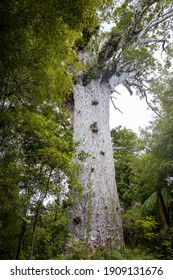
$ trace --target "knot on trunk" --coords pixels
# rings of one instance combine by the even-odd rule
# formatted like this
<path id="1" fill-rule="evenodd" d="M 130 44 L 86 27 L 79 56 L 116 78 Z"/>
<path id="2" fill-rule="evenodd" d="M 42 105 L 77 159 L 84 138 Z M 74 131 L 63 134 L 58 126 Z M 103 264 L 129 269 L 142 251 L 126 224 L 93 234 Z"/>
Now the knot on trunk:
<path id="1" fill-rule="evenodd" d="M 90 128 L 93 133 L 97 133 L 98 131 L 98 129 L 97 122 L 95 122 L 91 124 L 90 127 Z"/>
<path id="2" fill-rule="evenodd" d="M 80 214 L 77 214 L 73 219 L 74 224 L 76 224 L 76 225 L 81 223 L 81 218 Z"/>
<path id="3" fill-rule="evenodd" d="M 93 173 L 95 169 L 94 167 L 91 167 L 91 172 Z"/>
<path id="4" fill-rule="evenodd" d="M 97 100 L 93 100 L 92 103 L 92 105 L 96 106 L 96 104 L 97 106 L 99 102 Z"/>

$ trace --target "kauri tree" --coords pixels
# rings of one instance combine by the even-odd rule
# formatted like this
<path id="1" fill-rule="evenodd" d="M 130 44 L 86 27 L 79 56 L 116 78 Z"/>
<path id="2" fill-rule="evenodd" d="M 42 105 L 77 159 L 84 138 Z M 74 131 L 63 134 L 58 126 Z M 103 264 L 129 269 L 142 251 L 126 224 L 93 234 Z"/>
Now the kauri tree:
<path id="1" fill-rule="evenodd" d="M 0 139 L 0 176 L 1 204 L 0 211 L 1 241 L 1 255 L 5 258 L 14 258 L 14 252 L 19 259 L 29 219 L 31 221 L 30 234 L 30 250 L 27 257 L 32 258 L 34 251 L 34 245 L 36 232 L 44 206 L 44 200 L 47 194 L 57 195 L 59 182 L 58 174 L 63 174 L 73 180 L 74 146 L 67 122 L 67 116 L 62 105 L 66 104 L 70 112 L 73 124 L 74 140 L 78 143 L 77 154 L 77 162 L 81 168 L 78 180 L 83 187 L 82 193 L 72 192 L 76 202 L 71 214 L 70 232 L 78 239 L 86 241 L 90 247 L 115 247 L 123 245 L 123 235 L 119 203 L 115 180 L 115 173 L 109 125 L 109 102 L 111 95 L 119 84 L 123 84 L 132 95 L 132 87 L 143 97 L 147 99 L 147 84 L 151 73 L 157 69 L 157 63 L 153 56 L 154 52 L 161 46 L 163 52 L 170 53 L 173 9 L 172 1 L 146 0 L 102 1 L 84 0 L 20 1 L 1 1 L 0 6 L 1 47 L 0 56 L 0 88 L 1 92 Z M 113 21 L 114 26 L 110 32 L 103 34 L 100 27 L 107 20 Z M 72 91 L 74 96 L 66 103 L 66 100 Z M 15 222 L 17 231 L 10 231 Z M 55 172 L 57 176 L 54 181 Z"/>
<path id="2" fill-rule="evenodd" d="M 109 103 L 111 95 L 119 84 L 123 84 L 132 95 L 134 88 L 139 95 L 147 100 L 147 85 L 150 79 L 152 72 L 157 70 L 157 62 L 153 55 L 155 51 L 161 47 L 162 51 L 166 52 L 170 49 L 171 43 L 170 34 L 172 27 L 173 5 L 171 1 L 163 1 L 153 0 L 139 1 L 126 0 L 122 1 L 114 1 L 108 16 L 115 26 L 104 37 L 101 33 L 98 26 L 95 27 L 95 33 L 93 30 L 83 30 L 80 40 L 76 40 L 76 50 L 78 59 L 84 65 L 84 70 L 80 71 L 74 80 L 73 100 L 74 104 L 71 103 L 71 107 L 74 136 L 74 140 L 78 142 L 78 161 L 81 167 L 81 173 L 79 177 L 79 182 L 84 186 L 82 197 L 76 198 L 76 203 L 72 213 L 71 231 L 74 235 L 76 239 L 85 240 L 91 248 L 98 247 L 117 247 L 123 245 L 123 237 L 120 208 L 115 180 L 115 174 L 112 147 L 109 125 Z"/>

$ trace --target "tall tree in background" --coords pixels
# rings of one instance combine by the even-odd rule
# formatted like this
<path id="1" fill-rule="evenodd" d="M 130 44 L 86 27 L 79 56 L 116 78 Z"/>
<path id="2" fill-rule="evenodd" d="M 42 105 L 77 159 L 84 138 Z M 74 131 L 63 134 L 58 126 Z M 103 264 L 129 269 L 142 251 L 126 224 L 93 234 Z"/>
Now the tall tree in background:
<path id="1" fill-rule="evenodd" d="M 82 171 L 79 177 L 79 181 L 84 186 L 83 196 L 76 204 L 72 217 L 71 232 L 79 239 L 86 240 L 91 247 L 115 247 L 123 244 L 123 236 L 119 202 L 117 192 L 112 149 L 109 125 L 109 103 L 111 95 L 119 84 L 123 84 L 132 95 L 134 87 L 138 93 L 147 100 L 147 83 L 152 72 L 156 70 L 156 62 L 153 56 L 154 52 L 162 45 L 162 50 L 167 51 L 169 44 L 170 34 L 172 27 L 173 6 L 171 1 L 162 1 L 154 0 L 138 1 L 126 0 L 119 3 L 118 1 L 112 2 L 116 5 L 110 9 L 110 18 L 115 24 L 111 31 L 104 37 L 99 46 L 94 44 L 95 40 L 99 41 L 99 34 L 98 29 L 93 40 L 91 38 L 94 30 L 83 30 L 81 41 L 75 42 L 78 49 L 78 58 L 85 67 L 85 71 L 81 71 L 76 78 L 73 95 L 74 99 L 73 118 L 74 140 L 79 142 L 78 151 L 79 155 L 86 155 L 80 162 Z M 90 43 L 90 49 L 86 48 Z"/>

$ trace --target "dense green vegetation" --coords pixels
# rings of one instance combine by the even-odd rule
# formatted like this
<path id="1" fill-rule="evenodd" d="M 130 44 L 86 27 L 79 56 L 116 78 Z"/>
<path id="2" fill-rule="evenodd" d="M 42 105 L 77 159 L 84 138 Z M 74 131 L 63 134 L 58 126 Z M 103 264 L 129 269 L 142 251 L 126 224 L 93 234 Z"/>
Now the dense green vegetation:
<path id="1" fill-rule="evenodd" d="M 121 201 L 124 230 L 124 235 L 127 247 L 134 249 L 140 247 L 142 251 L 150 247 L 149 251 L 153 256 L 153 258 L 166 259 L 172 259 L 173 255 L 173 189 L 172 140 L 172 120 L 173 109 L 171 100 L 173 95 L 172 86 L 172 73 L 167 72 L 153 82 L 152 88 L 153 94 L 157 100 L 160 112 L 160 116 L 156 118 L 148 129 L 142 131 L 139 137 L 130 130 L 120 127 L 112 130 L 112 135 L 115 160 L 117 182 Z"/>
<path id="2" fill-rule="evenodd" d="M 153 259 L 173 259 L 173 253 L 173 134 L 173 74 L 165 71 L 158 80 L 153 80 L 150 86 L 154 97 L 157 101 L 160 114 L 153 122 L 151 127 L 142 132 L 140 136 L 125 128 L 119 127 L 112 130 L 112 135 L 116 172 L 116 177 L 121 204 L 126 248 L 119 251 L 101 250 L 91 251 L 83 244 L 66 243 L 68 236 L 68 214 L 73 202 L 70 194 L 70 190 L 80 191 L 81 187 L 76 180 L 79 169 L 72 160 L 76 155 L 76 144 L 72 138 L 72 132 L 69 127 L 68 114 L 64 105 L 71 93 L 74 78 L 81 68 L 75 52 L 79 42 L 82 46 L 88 43 L 82 34 L 89 34 L 95 32 L 99 22 L 96 12 L 98 8 L 102 14 L 101 20 L 110 17 L 110 9 L 106 9 L 112 1 L 90 0 L 60 1 L 5 0 L 0 2 L 0 40 L 1 44 L 0 55 L 0 225 L 0 259 Z M 125 52 L 124 57 L 128 60 L 129 55 L 135 59 L 141 55 L 143 59 L 150 57 L 144 50 L 141 54 Z M 120 34 L 123 28 L 122 10 L 116 9 L 116 15 L 118 21 L 118 11 L 121 23 Z M 129 7 L 128 16 L 123 24 L 126 26 L 131 17 L 131 11 Z M 169 59 L 171 59 L 171 50 L 169 50 Z"/>
<path id="3" fill-rule="evenodd" d="M 79 37 L 82 30 L 98 24 L 95 12 L 98 3 L 91 1 L 41 1 L 8 1 L 0 1 L 0 27 L 1 31 L 0 38 L 1 43 L 0 58 L 0 88 L 1 92 L 0 101 L 0 220 L 0 254 L 2 259 L 26 258 L 52 258 L 61 252 L 64 244 L 67 227 L 67 218 L 66 211 L 69 203 L 61 198 L 68 197 L 66 185 L 78 188 L 75 174 L 79 170 L 71 160 L 75 153 L 75 145 L 72 139 L 72 133 L 69 128 L 68 115 L 63 104 L 71 93 L 73 77 L 80 68 L 79 63 L 76 58 L 74 41 Z"/>

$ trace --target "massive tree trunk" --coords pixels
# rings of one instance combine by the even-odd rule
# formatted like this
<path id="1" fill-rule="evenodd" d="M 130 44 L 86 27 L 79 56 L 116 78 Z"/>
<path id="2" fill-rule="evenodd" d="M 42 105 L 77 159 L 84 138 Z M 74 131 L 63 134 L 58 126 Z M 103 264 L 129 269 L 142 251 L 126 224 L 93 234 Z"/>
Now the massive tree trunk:
<path id="1" fill-rule="evenodd" d="M 123 235 L 119 202 L 115 178 L 115 173 L 109 123 L 109 110 L 110 92 L 108 83 L 103 83 L 99 80 L 91 80 L 90 83 L 85 86 L 81 83 L 77 84 L 74 89 L 74 114 L 73 118 L 74 140 L 79 142 L 78 150 L 79 156 L 79 163 L 81 167 L 81 173 L 79 177 L 79 181 L 84 187 L 81 201 L 78 201 L 73 212 L 72 219 L 73 222 L 71 230 L 75 237 L 87 241 L 90 247 L 107 247 L 111 248 L 119 246 L 123 244 Z"/>

